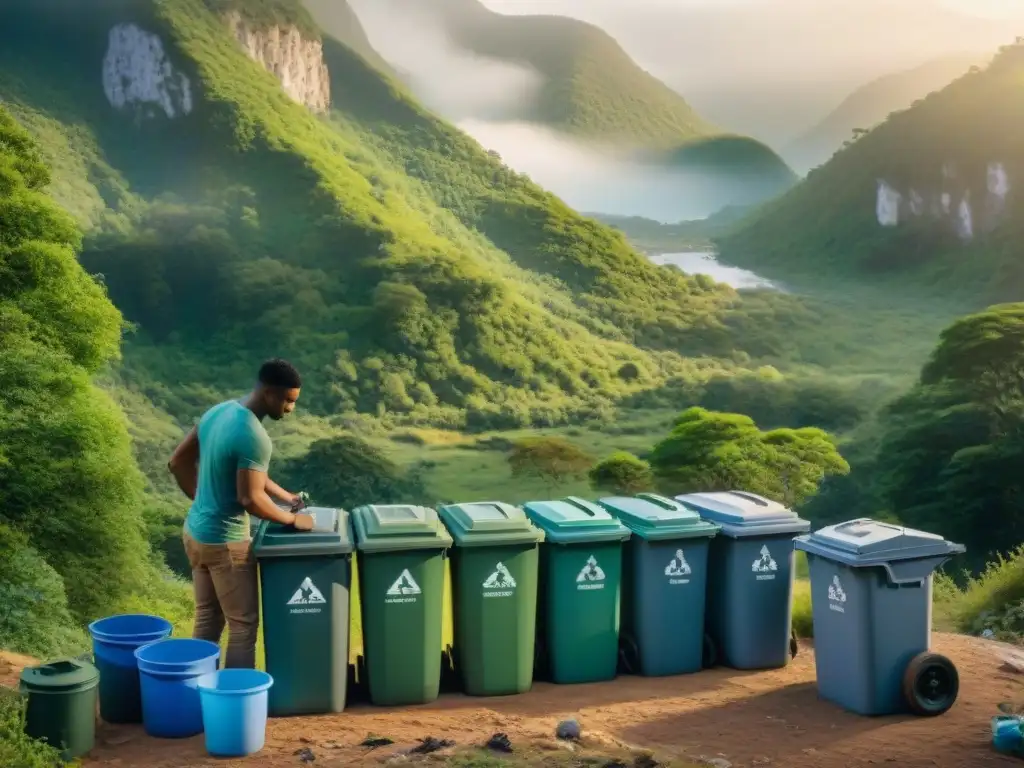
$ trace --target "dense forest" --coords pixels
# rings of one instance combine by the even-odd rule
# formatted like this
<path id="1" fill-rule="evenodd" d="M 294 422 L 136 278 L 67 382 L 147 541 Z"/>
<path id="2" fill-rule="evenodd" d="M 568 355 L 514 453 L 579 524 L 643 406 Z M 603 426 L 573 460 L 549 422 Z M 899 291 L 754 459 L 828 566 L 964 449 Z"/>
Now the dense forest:
<path id="1" fill-rule="evenodd" d="M 720 239 L 724 255 L 796 276 L 816 264 L 818 292 L 742 291 L 650 261 L 617 230 L 649 224 L 581 215 L 419 104 L 370 47 L 354 15 L 322 32 L 302 8 L 286 0 L 102 0 L 87 15 L 65 0 L 24 0 L 0 7 L 0 372 L 0 546 L 12 555 L 0 564 L 0 648 L 48 656 L 82 649 L 84 622 L 108 613 L 135 609 L 161 613 L 187 628 L 190 601 L 179 539 L 185 504 L 163 467 L 176 441 L 209 405 L 245 392 L 261 359 L 280 353 L 299 365 L 307 382 L 296 419 L 273 427 L 276 478 L 324 503 L 351 506 L 368 500 L 432 503 L 487 497 L 519 502 L 557 494 L 745 488 L 788 503 L 817 524 L 863 515 L 903 521 L 967 543 L 973 570 L 1018 545 L 1020 492 L 1011 479 L 1024 445 L 1024 307 L 987 304 L 1012 292 L 1013 216 L 999 216 L 968 245 L 929 233 L 915 222 L 881 229 L 873 215 L 876 174 L 907 185 L 948 156 L 970 175 L 965 193 L 997 159 L 1015 179 L 1014 147 L 966 109 L 997 97 L 1001 114 L 1016 115 L 1021 45 L 859 139 L 790 193 L 754 212 L 728 211 L 681 235 Z M 290 24 L 321 45 L 332 107 L 317 114 L 285 93 L 276 77 L 247 56 L 218 14 L 236 10 L 253 31 Z M 1004 290 L 971 292 L 962 303 L 864 298 L 883 251 L 902 261 L 888 272 L 930 287 L 954 279 L 953 254 L 1003 264 Z M 110 48 L 121 34 L 159 52 L 165 92 L 113 100 L 99 77 L 104 62 L 122 77 Z M 951 137 L 910 142 L 915 124 L 942 119 Z M 979 581 L 958 580 L 943 592 L 981 605 Z M 992 613 L 1024 599 L 1015 581 Z M 971 630 L 977 618 L 960 604 L 959 627 Z"/>

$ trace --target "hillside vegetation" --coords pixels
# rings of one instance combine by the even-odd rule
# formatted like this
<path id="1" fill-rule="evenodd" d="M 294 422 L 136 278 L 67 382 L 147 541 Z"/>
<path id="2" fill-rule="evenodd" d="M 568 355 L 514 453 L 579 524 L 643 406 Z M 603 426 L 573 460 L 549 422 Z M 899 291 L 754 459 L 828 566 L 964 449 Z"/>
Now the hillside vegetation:
<path id="1" fill-rule="evenodd" d="M 1018 186 L 1024 178 L 1024 151 L 1015 128 L 1024 117 L 1024 44 L 1005 46 L 985 69 L 973 68 L 945 88 L 888 117 L 883 123 L 842 150 L 790 192 L 758 209 L 718 242 L 724 261 L 758 270 L 767 276 L 839 280 L 852 276 L 875 284 L 940 296 L 943 301 L 969 301 L 975 306 L 1019 297 L 1024 287 L 1024 271 L 1018 258 L 1022 221 Z"/>
<path id="2" fill-rule="evenodd" d="M 786 146 L 781 153 L 796 170 L 804 172 L 825 162 L 846 142 L 855 138 L 854 131 L 867 131 L 882 121 L 892 112 L 906 108 L 932 91 L 943 88 L 976 64 L 981 63 L 982 57 L 963 54 L 931 60 L 919 66 L 880 77 L 862 86 L 845 98 L 837 107 L 811 128 Z"/>

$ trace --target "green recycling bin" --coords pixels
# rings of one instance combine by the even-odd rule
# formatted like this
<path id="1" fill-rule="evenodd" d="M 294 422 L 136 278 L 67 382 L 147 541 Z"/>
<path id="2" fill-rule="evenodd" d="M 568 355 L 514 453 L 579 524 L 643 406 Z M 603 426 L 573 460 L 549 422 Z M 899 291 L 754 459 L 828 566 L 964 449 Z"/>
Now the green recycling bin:
<path id="1" fill-rule="evenodd" d="M 359 560 L 359 578 L 365 664 L 371 703 L 382 706 L 428 703 L 437 698 L 440 688 L 445 557 L 453 542 L 434 509 L 408 505 L 368 505 L 352 510 Z"/>
<path id="2" fill-rule="evenodd" d="M 455 544 L 451 560 L 455 635 L 455 664 L 466 694 L 490 696 L 522 693 L 531 689 L 533 677 L 538 571 L 538 546 L 545 534 L 532 524 L 521 509 L 501 502 L 482 502 L 452 505 L 439 508 L 438 513 L 453 537 Z"/>
<path id="3" fill-rule="evenodd" d="M 620 612 L 620 592 L 622 545 L 630 536 L 630 531 L 598 504 L 575 497 L 563 500 L 532 502 L 524 506 L 525 514 L 546 534 L 541 554 L 537 622 L 537 674 L 560 684 L 592 682 L 614 679 L 617 670 Z"/>
<path id="4" fill-rule="evenodd" d="M 95 740 L 95 727 L 98 699 L 99 672 L 93 664 L 77 659 L 64 659 L 24 669 L 20 676 L 20 691 L 27 699 L 25 733 L 30 737 L 47 743 L 58 750 L 65 762 L 86 755 L 93 748 Z"/>
<path id="5" fill-rule="evenodd" d="M 303 510 L 314 518 L 313 531 L 299 531 L 292 527 L 265 521 L 259 526 L 254 543 L 254 553 L 259 565 L 266 668 L 275 681 L 268 694 L 268 714 L 273 717 L 342 712 L 345 708 L 348 675 L 350 604 L 353 540 L 349 513 L 342 509 L 311 507 Z"/>
<path id="6" fill-rule="evenodd" d="M 709 542 L 720 530 L 716 524 L 701 520 L 698 513 L 671 499 L 653 494 L 640 494 L 635 497 L 601 498 L 598 503 L 621 520 L 633 535 L 624 550 L 622 587 L 623 603 L 620 645 L 626 671 L 647 676 L 664 676 L 696 672 L 702 668 L 704 649 L 704 622 Z"/>

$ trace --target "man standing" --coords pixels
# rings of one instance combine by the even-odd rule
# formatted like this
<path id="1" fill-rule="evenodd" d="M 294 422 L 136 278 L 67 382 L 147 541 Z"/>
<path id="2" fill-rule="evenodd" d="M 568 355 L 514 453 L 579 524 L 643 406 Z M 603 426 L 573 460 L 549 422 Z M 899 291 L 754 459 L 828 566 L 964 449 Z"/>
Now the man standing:
<path id="1" fill-rule="evenodd" d="M 224 667 L 254 668 L 259 618 L 257 569 L 251 546 L 248 514 L 308 531 L 314 526 L 312 516 L 297 512 L 303 507 L 300 497 L 281 488 L 267 476 L 273 445 L 261 422 L 266 416 L 278 421 L 293 410 L 300 393 L 301 379 L 293 365 L 276 358 L 261 365 L 257 385 L 245 399 L 225 401 L 209 409 L 174 452 L 167 466 L 183 492 L 193 501 L 184 525 L 183 542 L 192 570 L 196 607 L 193 637 L 219 643 L 226 622 L 230 632 Z M 284 511 L 272 501 L 271 495 L 289 506 Z"/>

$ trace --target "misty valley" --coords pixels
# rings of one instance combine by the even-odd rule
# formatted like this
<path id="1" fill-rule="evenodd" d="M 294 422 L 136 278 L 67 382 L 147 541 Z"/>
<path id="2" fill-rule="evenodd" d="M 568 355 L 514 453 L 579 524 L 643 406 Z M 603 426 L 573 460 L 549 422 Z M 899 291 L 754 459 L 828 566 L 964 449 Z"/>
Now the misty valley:
<path id="1" fill-rule="evenodd" d="M 586 0 L 97 0 L 7 0 L 0 5 L 0 426 L 0 768 L 51 768 L 60 751 L 26 735 L 18 675 L 42 660 L 90 658 L 92 621 L 129 613 L 165 618 L 178 639 L 204 633 L 196 550 L 184 546 L 198 511 L 179 467 L 195 468 L 197 496 L 209 409 L 238 400 L 268 479 L 255 496 L 281 500 L 280 520 L 305 534 L 302 504 L 351 511 L 368 504 L 431 508 L 489 500 L 526 508 L 530 502 L 742 491 L 790 509 L 814 530 L 860 518 L 935 534 L 967 550 L 934 572 L 930 626 L 963 670 L 965 705 L 946 714 L 951 745 L 910 730 L 852 728 L 811 756 L 766 733 L 749 744 L 714 744 L 737 765 L 865 765 L 870 758 L 953 766 L 981 764 L 990 745 L 976 733 L 1007 688 L 977 682 L 993 640 L 1024 647 L 1024 370 L 1024 145 L 1024 10 L 955 0 L 736 0 L 732 3 Z M 778 676 L 786 690 L 811 690 L 818 587 L 802 553 L 793 560 L 792 641 L 801 651 Z M 207 755 L 199 740 L 176 751 L 137 732 L 122 741 L 106 726 L 84 767 L 197 765 Z M 671 696 L 658 684 L 586 715 L 626 744 Z M 279 719 L 255 766 L 294 765 L 303 747 L 322 757 L 332 750 Z M 548 727 L 548 714 L 582 706 L 544 699 L 534 715 L 500 722 L 517 745 Z M 363 662 L 362 551 L 355 556 L 350 652 L 353 671 Z M 334 597 L 313 575 L 285 589 L 310 617 Z M 247 532 L 274 513 L 239 488 L 225 503 Z M 696 732 L 710 746 L 722 733 L 706 707 L 663 733 Z M 495 602 L 531 583 L 503 559 L 491 585 Z M 444 644 L 455 643 L 453 577 L 445 560 Z M 415 605 L 422 585 L 402 575 L 386 605 Z M 665 573 L 687 585 L 698 560 L 680 548 Z M 854 587 L 832 588 L 835 616 L 856 616 Z M 481 722 L 436 713 L 438 736 Z M 381 722 L 408 737 L 408 716 L 382 711 Z M 779 706 L 767 692 L 757 710 L 756 732 Z M 772 555 L 755 554 L 754 573 L 773 581 Z M 255 666 L 267 670 L 266 628 L 260 623 Z M 605 574 L 590 566 L 580 584 L 598 594 Z M 332 730 L 338 760 L 364 760 Z M 805 732 L 832 728 L 808 719 Z"/>

